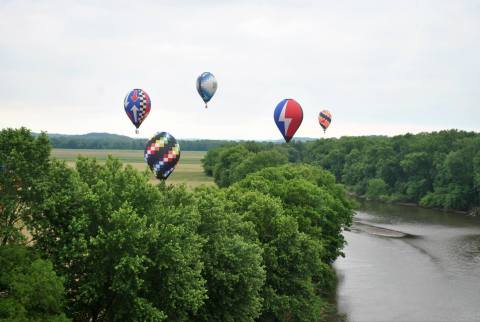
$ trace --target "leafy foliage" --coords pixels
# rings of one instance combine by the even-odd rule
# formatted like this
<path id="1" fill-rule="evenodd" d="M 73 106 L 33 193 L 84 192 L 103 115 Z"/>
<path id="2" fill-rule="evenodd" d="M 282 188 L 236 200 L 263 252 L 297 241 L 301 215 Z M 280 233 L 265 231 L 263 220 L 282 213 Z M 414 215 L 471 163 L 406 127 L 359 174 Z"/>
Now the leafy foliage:
<path id="1" fill-rule="evenodd" d="M 306 165 L 286 165 L 282 166 L 266 168 L 250 175 L 245 179 L 239 182 L 234 186 L 247 191 L 256 191 L 281 199 L 284 213 L 296 219 L 300 231 L 305 233 L 314 238 L 321 239 L 325 249 L 321 257 L 323 261 L 330 264 L 340 255 L 345 242 L 341 233 L 342 228 L 351 224 L 352 215 L 351 206 L 342 187 L 335 183 L 335 179 L 330 173 L 317 167 Z"/>
<path id="2" fill-rule="evenodd" d="M 254 165 L 245 163 L 245 160 L 255 160 L 254 154 L 266 154 L 280 151 L 291 162 L 301 162 L 320 166 L 334 174 L 337 180 L 345 184 L 351 192 L 374 199 L 419 203 L 425 206 L 463 210 L 479 209 L 480 205 L 480 167 L 477 162 L 480 158 L 480 134 L 454 130 L 429 133 L 409 134 L 390 137 L 377 136 L 365 137 L 343 137 L 339 139 L 326 139 L 286 145 L 258 144 L 257 151 L 245 151 L 242 144 L 219 147 L 210 150 L 203 161 L 207 176 L 211 174 L 220 186 L 227 186 L 243 178 L 235 174 L 241 163 L 252 172 L 259 170 Z M 265 161 L 262 166 L 275 165 Z M 243 176 L 250 171 L 242 171 Z M 218 166 L 219 171 L 213 170 Z M 277 163 L 283 164 L 284 160 Z"/>
<path id="3" fill-rule="evenodd" d="M 244 219 L 254 223 L 263 249 L 263 256 L 267 274 L 267 279 L 263 290 L 264 306 L 260 321 L 318 321 L 324 318 L 329 305 L 325 297 L 334 290 L 335 275 L 330 265 L 340 254 L 345 242 L 341 234 L 341 229 L 350 224 L 352 216 L 351 208 L 341 187 L 337 186 L 332 175 L 321 169 L 307 165 L 301 166 L 286 165 L 279 167 L 270 167 L 251 174 L 228 189 L 228 194 L 237 211 L 243 215 Z"/>
<path id="4" fill-rule="evenodd" d="M 244 178 L 248 174 L 262 169 L 266 167 L 279 165 L 287 163 L 290 157 L 295 160 L 298 157 L 294 154 L 290 155 L 293 150 L 283 146 L 271 144 L 264 144 L 253 142 L 246 142 L 238 144 L 228 144 L 215 149 L 210 150 L 202 161 L 205 173 L 208 175 L 213 176 L 218 186 L 223 187 L 227 187 L 233 183 Z"/>
<path id="5" fill-rule="evenodd" d="M 32 212 L 31 210 L 34 205 L 39 202 L 38 187 L 47 175 L 50 147 L 46 136 L 42 134 L 35 138 L 31 134 L 29 130 L 22 128 L 18 130 L 7 129 L 0 131 L 0 245 L 4 245 L 18 242 L 25 239 L 21 232 L 25 223 L 29 222 Z"/>
<path id="6" fill-rule="evenodd" d="M 49 140 L 54 148 L 77 149 L 120 149 L 143 150 L 147 139 L 143 138 L 137 139 L 126 136 L 106 133 L 90 133 L 82 135 L 74 135 L 52 134 L 49 135 Z M 183 151 L 207 151 L 208 149 L 222 145 L 228 142 L 224 140 L 209 140 L 201 139 L 193 140 L 178 140 L 181 146 Z"/>
<path id="7" fill-rule="evenodd" d="M 63 312 L 64 298 L 63 280 L 55 274 L 53 267 L 51 262 L 41 259 L 32 250 L 20 245 L 0 246 L 0 321 L 63 321 L 69 321 Z"/>
<path id="8" fill-rule="evenodd" d="M 366 196 L 373 199 L 378 198 L 383 198 L 388 194 L 387 185 L 382 178 L 375 178 L 373 179 L 368 180 L 367 191 Z"/>
<path id="9" fill-rule="evenodd" d="M 200 235 L 206 240 L 203 247 L 202 258 L 205 266 L 203 274 L 207 283 L 207 293 L 208 297 L 196 320 L 201 321 L 252 321 L 260 315 L 262 304 L 261 290 L 265 280 L 265 273 L 262 261 L 262 253 L 253 224 L 242 219 L 238 212 L 233 211 L 233 206 L 227 198 L 225 191 L 210 188 L 197 190 L 194 195 L 201 215 L 201 224 L 199 228 Z"/>
<path id="10" fill-rule="evenodd" d="M 206 171 L 217 177 L 219 184 L 227 188 L 200 188 L 191 192 L 182 186 L 150 185 L 148 173 L 141 173 L 111 157 L 104 164 L 91 159 L 79 158 L 74 168 L 49 157 L 49 145 L 45 136 L 33 137 L 26 129 L 1 131 L 1 172 L 7 171 L 0 187 L 6 193 L 1 199 L 4 245 L 0 247 L 0 319 L 25 321 L 128 321 L 321 321 L 330 309 L 327 298 L 334 288 L 335 278 L 331 263 L 339 256 L 344 245 L 341 229 L 350 224 L 352 212 L 343 190 L 332 175 L 316 166 L 293 166 L 286 163 L 303 160 L 303 145 L 286 146 L 245 142 L 240 145 L 229 145 L 207 156 L 204 162 Z M 31 239 L 28 247 L 22 245 L 26 231 Z M 11 202 L 23 206 L 22 211 L 6 205 Z M 38 153 L 38 158 L 28 158 L 28 151 Z"/>
<path id="11" fill-rule="evenodd" d="M 172 316 L 183 322 L 202 305 L 205 297 L 204 282 L 201 276 L 200 250 L 198 246 L 201 241 L 196 232 L 200 218 L 193 206 L 175 207 L 175 192 L 163 186 L 155 187 L 149 184 L 147 174 L 141 174 L 130 167 L 123 168 L 119 161 L 110 158 L 104 166 L 90 159 L 80 159 L 77 163 L 77 172 L 60 163 L 52 163 L 49 189 L 45 192 L 49 197 L 37 219 L 33 234 L 39 248 L 51 257 L 58 271 L 66 276 L 70 313 L 76 320 L 137 321 L 144 320 L 159 321 Z"/>

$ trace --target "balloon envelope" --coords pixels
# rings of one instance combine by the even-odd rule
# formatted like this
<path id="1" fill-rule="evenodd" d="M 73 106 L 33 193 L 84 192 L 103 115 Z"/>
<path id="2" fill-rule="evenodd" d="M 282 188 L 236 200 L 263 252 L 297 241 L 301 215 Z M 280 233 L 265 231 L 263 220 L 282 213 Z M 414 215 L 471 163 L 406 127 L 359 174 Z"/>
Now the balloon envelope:
<path id="1" fill-rule="evenodd" d="M 124 103 L 124 108 L 127 115 L 138 130 L 141 124 L 148 115 L 151 109 L 151 103 L 149 95 L 141 89 L 134 89 L 129 92 L 125 98 Z"/>
<path id="2" fill-rule="evenodd" d="M 331 114 L 328 110 L 324 110 L 319 113 L 319 122 L 324 131 L 328 128 L 330 124 L 332 119 L 332 115 Z"/>
<path id="3" fill-rule="evenodd" d="M 287 143 L 291 140 L 303 121 L 303 111 L 299 103 L 292 99 L 283 99 L 276 107 L 274 113 L 274 119 L 279 130 L 282 134 L 284 138 Z"/>
<path id="4" fill-rule="evenodd" d="M 196 86 L 199 94 L 205 103 L 208 103 L 211 99 L 215 93 L 217 89 L 217 83 L 216 79 L 214 75 L 208 72 L 203 72 L 197 79 Z"/>
<path id="5" fill-rule="evenodd" d="M 173 171 L 180 158 L 180 147 L 175 138 L 170 134 L 166 132 L 159 132 L 147 142 L 144 153 L 144 157 L 150 168 L 158 179 L 167 179 L 168 177 Z"/>

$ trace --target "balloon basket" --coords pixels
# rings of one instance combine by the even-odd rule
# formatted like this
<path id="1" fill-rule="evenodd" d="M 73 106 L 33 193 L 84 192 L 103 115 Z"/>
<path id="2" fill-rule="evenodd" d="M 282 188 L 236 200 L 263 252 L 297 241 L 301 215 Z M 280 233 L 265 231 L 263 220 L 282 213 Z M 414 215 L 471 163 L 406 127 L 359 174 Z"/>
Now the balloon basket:
<path id="1" fill-rule="evenodd" d="M 136 134 L 139 134 L 139 130 L 137 128 L 135 131 Z"/>
<path id="2" fill-rule="evenodd" d="M 208 107 L 207 103 L 206 105 L 205 103 L 205 109 L 209 108 Z"/>

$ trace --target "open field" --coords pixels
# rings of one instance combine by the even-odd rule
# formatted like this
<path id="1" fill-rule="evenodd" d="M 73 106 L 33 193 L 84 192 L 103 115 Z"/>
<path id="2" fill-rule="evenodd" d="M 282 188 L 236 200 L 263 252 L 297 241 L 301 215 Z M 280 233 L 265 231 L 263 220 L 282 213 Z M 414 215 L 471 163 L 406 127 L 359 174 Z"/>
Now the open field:
<path id="1" fill-rule="evenodd" d="M 142 171 L 148 168 L 143 156 L 143 150 L 103 150 L 81 149 L 52 149 L 52 156 L 65 161 L 70 165 L 74 167 L 74 162 L 79 155 L 84 157 L 95 158 L 101 162 L 106 160 L 109 154 L 117 158 L 125 164 L 129 164 L 136 169 Z M 202 151 L 182 151 L 180 159 L 175 170 L 168 179 L 166 183 L 177 184 L 185 184 L 191 188 L 203 185 L 214 185 L 213 179 L 204 175 L 200 160 L 205 156 L 206 152 Z M 159 181 L 152 175 L 151 183 L 155 183 Z"/>

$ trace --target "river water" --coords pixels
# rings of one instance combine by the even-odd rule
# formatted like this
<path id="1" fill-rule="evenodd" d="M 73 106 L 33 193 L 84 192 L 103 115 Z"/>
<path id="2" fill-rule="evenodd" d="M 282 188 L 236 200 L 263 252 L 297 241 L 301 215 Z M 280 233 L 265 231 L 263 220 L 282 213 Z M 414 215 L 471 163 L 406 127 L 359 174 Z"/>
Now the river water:
<path id="1" fill-rule="evenodd" d="M 340 313 L 345 314 L 347 321 L 480 321 L 480 218 L 474 218 L 464 215 L 404 206 L 397 206 L 368 202 L 362 202 L 355 218 L 355 223 L 350 231 L 343 232 L 348 244 L 344 250 L 346 257 L 338 259 L 335 264 L 339 280 L 337 292 L 337 301 Z M 379 227 L 395 230 L 391 235 L 388 230 L 374 228 Z M 405 237 L 399 232 L 410 234 Z"/>

